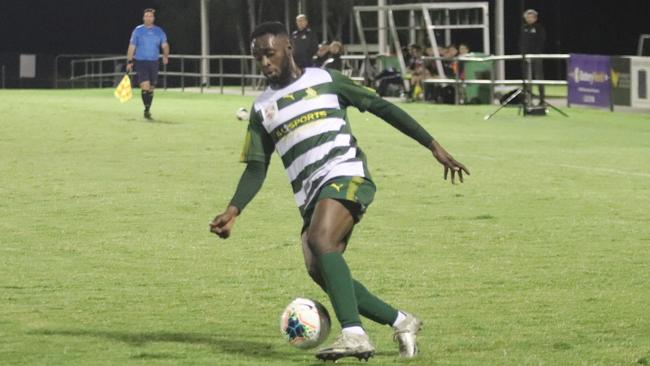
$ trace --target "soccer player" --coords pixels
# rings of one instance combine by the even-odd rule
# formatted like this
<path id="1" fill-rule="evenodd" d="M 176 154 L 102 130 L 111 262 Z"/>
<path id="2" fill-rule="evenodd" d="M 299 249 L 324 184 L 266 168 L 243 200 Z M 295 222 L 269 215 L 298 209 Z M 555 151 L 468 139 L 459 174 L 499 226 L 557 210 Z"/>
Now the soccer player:
<path id="1" fill-rule="evenodd" d="M 161 47 L 163 51 L 162 61 L 164 65 L 168 64 L 168 58 L 170 50 L 166 35 L 162 28 L 154 25 L 155 17 L 155 9 L 149 8 L 144 10 L 143 20 L 143 24 L 138 26 L 133 30 L 127 52 L 127 64 L 126 69 L 129 73 L 133 68 L 135 59 L 135 68 L 144 106 L 144 118 L 148 120 L 152 120 L 152 116 L 150 110 L 154 95 L 154 90 L 158 77 L 160 51 Z"/>
<path id="2" fill-rule="evenodd" d="M 378 96 L 374 91 L 358 85 L 337 71 L 314 68 L 299 69 L 293 60 L 291 44 L 284 26 L 277 22 L 268 22 L 259 25 L 252 33 L 252 51 L 270 85 L 255 101 L 252 107 L 241 160 L 247 164 L 233 197 L 227 208 L 210 223 L 210 231 L 225 239 L 229 237 L 237 217 L 260 189 L 265 178 L 271 155 L 274 149 L 278 152 L 288 175 L 304 223 L 301 233 L 303 254 L 309 275 L 328 295 L 342 328 L 342 333 L 333 344 L 317 351 L 316 357 L 323 360 L 334 360 L 349 356 L 366 359 L 374 355 L 375 349 L 361 325 L 360 315 L 379 323 L 392 326 L 401 356 L 409 358 L 417 354 L 416 335 L 422 324 L 421 320 L 404 311 L 398 310 L 371 293 L 359 282 L 353 279 L 343 256 L 355 224 L 359 221 L 374 197 L 375 187 L 367 167 L 365 155 L 357 145 L 346 114 L 346 108 L 350 106 L 373 113 L 430 150 L 435 158 L 444 166 L 444 179 L 450 172 L 452 184 L 457 177 L 462 183 L 464 174 L 469 174 L 468 170 L 458 162 L 415 121 L 401 109 Z"/>

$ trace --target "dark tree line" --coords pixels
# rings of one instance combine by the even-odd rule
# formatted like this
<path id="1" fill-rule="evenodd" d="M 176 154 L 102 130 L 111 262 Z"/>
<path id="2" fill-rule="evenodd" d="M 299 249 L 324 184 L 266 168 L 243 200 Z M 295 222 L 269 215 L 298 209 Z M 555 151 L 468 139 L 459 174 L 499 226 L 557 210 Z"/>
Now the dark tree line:
<path id="1" fill-rule="evenodd" d="M 266 21 L 279 21 L 285 23 L 285 0 L 210 0 L 209 5 L 210 37 L 210 49 L 213 54 L 219 53 L 230 54 L 234 53 L 245 54 L 249 52 L 249 34 L 256 25 Z M 154 0 L 151 5 L 158 9 L 157 18 L 157 23 L 164 27 L 174 47 L 174 53 L 196 54 L 200 52 L 200 0 Z M 327 0 L 327 13 L 325 17 L 329 25 L 327 39 L 347 41 L 349 30 L 350 15 L 352 12 L 353 0 Z M 307 15 L 309 16 L 312 29 L 322 38 L 322 15 L 320 0 L 307 0 Z M 289 0 L 289 30 L 293 30 L 295 26 L 294 22 L 298 7 L 297 0 Z M 364 1 L 370 5 L 375 1 Z M 356 0 L 354 4 L 365 3 Z"/>

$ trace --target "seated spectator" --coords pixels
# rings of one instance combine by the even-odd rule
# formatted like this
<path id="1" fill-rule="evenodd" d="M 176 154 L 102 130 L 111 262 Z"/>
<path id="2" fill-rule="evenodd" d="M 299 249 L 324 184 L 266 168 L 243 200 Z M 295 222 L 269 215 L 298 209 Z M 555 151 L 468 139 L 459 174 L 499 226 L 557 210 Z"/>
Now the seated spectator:
<path id="1" fill-rule="evenodd" d="M 453 104 L 455 101 L 455 86 L 452 84 L 431 83 L 426 85 L 425 92 L 425 99 L 433 101 L 437 103 L 444 103 Z M 442 62 L 444 78 L 453 79 L 455 78 L 458 71 L 458 62 L 452 58 L 458 57 L 458 50 L 454 44 L 451 44 L 447 46 L 440 48 L 439 51 L 440 56 L 444 58 Z M 433 62 L 429 65 L 431 74 L 435 78 L 443 78 L 443 76 L 438 74 L 435 62 Z"/>
<path id="2" fill-rule="evenodd" d="M 410 99 L 415 100 L 419 99 L 422 95 L 424 90 L 422 81 L 429 77 L 429 72 L 425 66 L 422 54 L 422 49 L 419 45 L 414 44 L 409 47 L 410 58 L 407 66 L 407 70 L 410 74 L 410 86 L 409 91 L 410 95 Z"/>
<path id="3" fill-rule="evenodd" d="M 460 57 L 469 55 L 470 51 L 469 47 L 465 44 L 461 43 L 458 48 L 458 56 Z M 464 63 L 462 61 L 458 63 L 458 71 L 460 74 L 460 79 L 465 80 Z"/>
<path id="4" fill-rule="evenodd" d="M 443 66 L 445 73 L 448 78 L 455 78 L 458 72 L 458 62 L 452 59 L 458 57 L 459 54 L 458 49 L 455 44 L 451 44 L 446 47 L 446 52 L 444 57 L 448 59 L 443 61 Z"/>
<path id="5" fill-rule="evenodd" d="M 381 96 L 390 96 L 395 97 L 400 96 L 403 91 L 403 80 L 399 71 L 393 67 L 389 67 L 376 75 L 373 82 L 373 86 L 377 92 Z"/>
<path id="6" fill-rule="evenodd" d="M 459 55 L 461 56 L 466 55 L 470 53 L 470 48 L 466 45 L 467 44 L 461 43 L 458 48 Z"/>
<path id="7" fill-rule="evenodd" d="M 324 63 L 329 57 L 329 45 L 326 43 L 322 43 L 318 46 L 318 50 L 314 56 L 314 60 L 313 62 L 316 67 L 321 67 Z"/>
<path id="8" fill-rule="evenodd" d="M 329 69 L 335 69 L 341 72 L 342 68 L 342 61 L 341 57 L 344 53 L 344 49 L 342 43 L 337 41 L 334 41 L 329 44 L 327 58 L 323 63 L 321 67 Z"/>

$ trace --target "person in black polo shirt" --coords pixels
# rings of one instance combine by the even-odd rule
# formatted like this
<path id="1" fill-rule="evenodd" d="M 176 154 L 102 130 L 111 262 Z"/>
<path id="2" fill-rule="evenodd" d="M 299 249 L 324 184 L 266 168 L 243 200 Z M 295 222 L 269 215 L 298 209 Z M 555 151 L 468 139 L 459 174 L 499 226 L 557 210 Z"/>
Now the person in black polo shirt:
<path id="1" fill-rule="evenodd" d="M 305 14 L 299 14 L 296 18 L 296 24 L 298 29 L 292 32 L 291 37 L 291 41 L 293 48 L 293 57 L 298 67 L 303 68 L 313 66 L 313 57 L 316 53 L 318 49 L 318 41 L 316 35 L 308 26 L 308 20 Z"/>
<path id="2" fill-rule="evenodd" d="M 524 12 L 523 16 L 526 23 L 522 27 L 519 40 L 520 52 L 523 54 L 538 54 L 543 53 L 546 36 L 545 28 L 537 22 L 538 18 L 538 12 L 533 9 L 529 9 Z M 532 71 L 532 78 L 539 80 L 544 79 L 543 70 L 543 59 L 535 59 L 531 61 Z M 545 99 L 544 85 L 539 85 L 540 104 L 543 104 Z"/>

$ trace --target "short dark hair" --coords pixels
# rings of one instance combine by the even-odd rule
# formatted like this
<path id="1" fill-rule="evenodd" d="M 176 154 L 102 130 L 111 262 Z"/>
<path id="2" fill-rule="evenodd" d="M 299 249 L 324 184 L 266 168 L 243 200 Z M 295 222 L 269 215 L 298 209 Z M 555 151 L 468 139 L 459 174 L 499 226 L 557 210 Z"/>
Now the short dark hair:
<path id="1" fill-rule="evenodd" d="M 153 8 L 146 8 L 143 12 L 143 14 L 149 13 L 149 12 L 153 14 L 155 14 L 156 10 Z"/>
<path id="2" fill-rule="evenodd" d="M 258 25 L 251 34 L 251 40 L 267 34 L 276 35 L 283 35 L 288 36 L 286 28 L 282 23 L 276 21 L 274 22 L 265 22 Z"/>

